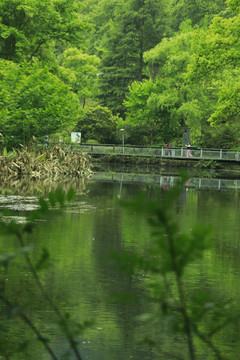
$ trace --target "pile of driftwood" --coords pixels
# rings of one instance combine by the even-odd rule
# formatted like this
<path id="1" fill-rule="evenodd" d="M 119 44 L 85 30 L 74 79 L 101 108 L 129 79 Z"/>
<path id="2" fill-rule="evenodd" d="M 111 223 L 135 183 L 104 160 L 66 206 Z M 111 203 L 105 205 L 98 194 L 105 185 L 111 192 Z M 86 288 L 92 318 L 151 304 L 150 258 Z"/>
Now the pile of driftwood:
<path id="1" fill-rule="evenodd" d="M 91 159 L 89 155 L 79 150 L 75 152 L 65 152 L 61 147 L 61 145 L 57 145 L 49 150 L 46 146 L 41 153 L 33 148 L 23 148 L 15 151 L 8 155 L 0 156 L 0 179 L 21 178 L 28 177 L 28 179 L 48 179 L 54 180 L 63 179 L 63 177 L 73 178 L 74 177 L 85 177 L 92 174 L 91 167 Z"/>

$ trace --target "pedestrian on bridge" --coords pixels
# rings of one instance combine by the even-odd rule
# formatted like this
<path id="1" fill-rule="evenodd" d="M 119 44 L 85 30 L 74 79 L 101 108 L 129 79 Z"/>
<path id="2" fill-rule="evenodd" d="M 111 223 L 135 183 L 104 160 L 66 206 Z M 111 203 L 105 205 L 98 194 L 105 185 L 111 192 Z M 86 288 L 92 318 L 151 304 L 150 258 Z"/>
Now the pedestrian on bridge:
<path id="1" fill-rule="evenodd" d="M 169 152 L 169 143 L 165 144 L 165 155 L 168 156 Z"/>
<path id="2" fill-rule="evenodd" d="M 188 144 L 187 147 L 188 148 L 187 151 L 187 157 L 192 157 L 192 155 L 190 151 L 191 145 L 192 144 Z"/>

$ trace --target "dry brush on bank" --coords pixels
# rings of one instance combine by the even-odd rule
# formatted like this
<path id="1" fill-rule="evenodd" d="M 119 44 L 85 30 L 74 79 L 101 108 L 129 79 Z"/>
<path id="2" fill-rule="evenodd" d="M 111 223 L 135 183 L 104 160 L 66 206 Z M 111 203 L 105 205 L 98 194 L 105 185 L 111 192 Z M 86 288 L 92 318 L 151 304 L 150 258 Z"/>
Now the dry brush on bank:
<path id="1" fill-rule="evenodd" d="M 59 144 L 50 149 L 44 147 L 41 152 L 35 147 L 28 147 L 16 150 L 11 153 L 12 154 L 0 156 L 0 179 L 22 178 L 27 177 L 32 180 L 39 179 L 46 179 L 46 178 L 54 180 L 62 179 L 64 177 L 72 178 L 75 177 L 85 177 L 92 174 L 91 165 L 91 157 L 80 150 L 73 152 L 65 152 Z"/>

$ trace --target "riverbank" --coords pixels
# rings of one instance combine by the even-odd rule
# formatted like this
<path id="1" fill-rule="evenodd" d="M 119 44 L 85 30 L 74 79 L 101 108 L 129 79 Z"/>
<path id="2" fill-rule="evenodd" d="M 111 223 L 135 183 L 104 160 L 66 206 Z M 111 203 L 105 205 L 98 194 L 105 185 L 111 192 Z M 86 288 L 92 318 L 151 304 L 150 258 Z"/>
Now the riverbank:
<path id="1" fill-rule="evenodd" d="M 131 167 L 139 167 L 142 171 L 146 172 L 154 170 L 170 172 L 176 174 L 182 169 L 186 170 L 188 172 L 192 172 L 201 174 L 203 172 L 209 173 L 209 176 L 212 176 L 215 171 L 222 176 L 225 177 L 240 178 L 240 162 L 233 161 L 219 160 L 215 160 L 192 158 L 186 158 L 182 159 L 171 157 L 165 158 L 151 156 L 151 157 L 119 155 L 98 155 L 92 155 L 93 169 L 103 169 L 109 166 L 112 167 L 119 167 L 120 165 L 125 168 Z"/>

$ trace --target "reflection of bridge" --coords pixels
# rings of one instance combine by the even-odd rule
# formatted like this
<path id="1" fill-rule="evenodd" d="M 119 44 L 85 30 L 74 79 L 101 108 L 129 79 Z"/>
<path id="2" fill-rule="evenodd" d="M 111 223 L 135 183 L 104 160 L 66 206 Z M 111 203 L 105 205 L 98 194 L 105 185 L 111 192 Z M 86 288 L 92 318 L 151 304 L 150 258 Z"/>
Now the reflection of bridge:
<path id="1" fill-rule="evenodd" d="M 94 155 L 122 155 L 129 156 L 152 157 L 157 157 L 179 159 L 193 159 L 216 160 L 229 161 L 240 162 L 240 151 L 236 150 L 218 149 L 200 149 L 192 147 L 189 148 L 191 154 L 187 154 L 189 149 L 185 147 L 179 148 L 175 148 L 155 147 L 133 146 L 109 145 L 87 144 L 81 144 L 79 145 L 72 145 L 73 149 L 80 146 L 81 150 L 87 153 Z"/>
<path id="2" fill-rule="evenodd" d="M 105 182 L 110 182 L 122 184 L 134 184 L 132 183 L 141 184 L 155 184 L 166 189 L 176 184 L 179 179 L 179 176 L 158 175 L 154 174 L 118 173 L 97 172 L 92 176 L 92 180 L 100 181 Z M 240 190 L 240 180 L 228 179 L 192 178 L 186 182 L 185 186 L 189 188 L 201 189 L 224 190 L 222 189 L 235 190 Z"/>

